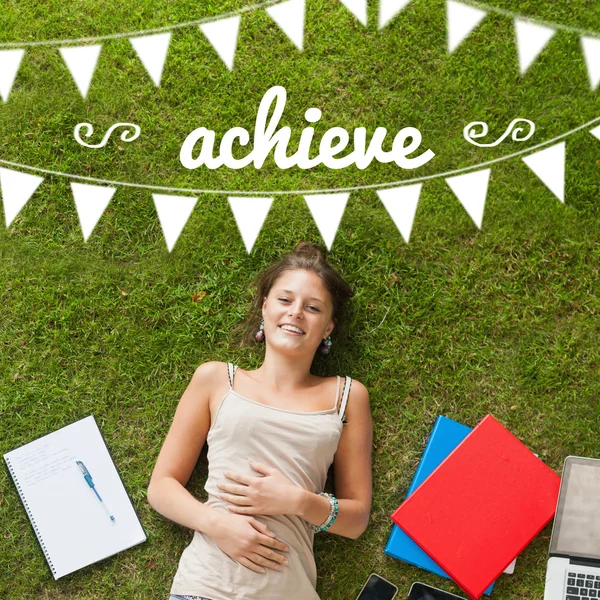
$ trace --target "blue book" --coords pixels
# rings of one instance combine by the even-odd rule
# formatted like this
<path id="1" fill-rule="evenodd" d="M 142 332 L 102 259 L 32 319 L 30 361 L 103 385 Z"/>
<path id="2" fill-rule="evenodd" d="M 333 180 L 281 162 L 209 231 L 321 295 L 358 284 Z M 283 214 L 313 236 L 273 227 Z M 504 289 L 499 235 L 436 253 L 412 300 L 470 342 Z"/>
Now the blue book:
<path id="1" fill-rule="evenodd" d="M 407 497 L 414 492 L 417 488 L 462 441 L 472 430 L 468 427 L 443 416 L 439 416 L 436 421 L 419 464 L 408 491 Z M 394 524 L 384 552 L 388 555 L 446 578 L 451 579 L 432 558 L 420 548 L 401 528 Z M 493 588 L 493 582 L 484 593 L 489 595 Z"/>

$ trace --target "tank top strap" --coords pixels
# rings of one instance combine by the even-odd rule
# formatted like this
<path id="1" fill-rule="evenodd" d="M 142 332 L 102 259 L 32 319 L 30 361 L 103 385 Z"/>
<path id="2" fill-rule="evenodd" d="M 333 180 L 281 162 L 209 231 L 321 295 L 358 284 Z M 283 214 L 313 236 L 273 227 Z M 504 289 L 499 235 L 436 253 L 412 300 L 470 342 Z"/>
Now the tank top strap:
<path id="1" fill-rule="evenodd" d="M 345 411 L 350 391 L 351 387 L 351 383 L 352 381 L 350 377 L 346 376 L 345 378 L 342 399 L 339 414 L 342 423 L 346 424 L 348 422 L 345 418 Z M 339 378 L 338 381 L 339 384 Z"/>
<path id="2" fill-rule="evenodd" d="M 237 367 L 238 366 L 235 366 L 231 363 L 227 363 L 228 371 L 228 376 L 230 389 L 234 388 L 233 387 L 233 383 L 235 374 Z"/>

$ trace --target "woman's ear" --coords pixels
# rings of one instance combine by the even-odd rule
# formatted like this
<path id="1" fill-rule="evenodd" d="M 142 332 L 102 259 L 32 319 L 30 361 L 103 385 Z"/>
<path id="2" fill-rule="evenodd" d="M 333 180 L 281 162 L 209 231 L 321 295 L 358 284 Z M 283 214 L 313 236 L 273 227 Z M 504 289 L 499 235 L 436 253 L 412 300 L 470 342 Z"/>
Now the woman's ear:
<path id="1" fill-rule="evenodd" d="M 335 327 L 335 321 L 332 319 L 326 331 L 326 336 L 324 337 L 328 337 L 331 333 Z"/>

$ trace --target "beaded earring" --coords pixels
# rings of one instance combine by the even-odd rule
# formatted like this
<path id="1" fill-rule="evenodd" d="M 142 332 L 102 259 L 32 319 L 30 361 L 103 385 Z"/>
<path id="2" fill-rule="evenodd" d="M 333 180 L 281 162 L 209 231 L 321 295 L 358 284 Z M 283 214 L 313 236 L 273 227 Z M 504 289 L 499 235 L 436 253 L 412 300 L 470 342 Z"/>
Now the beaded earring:
<path id="1" fill-rule="evenodd" d="M 332 345 L 332 342 L 330 334 L 327 338 L 322 340 L 318 350 L 321 354 L 326 355 L 330 353 L 330 349 Z"/>
<path id="2" fill-rule="evenodd" d="M 259 331 L 255 334 L 255 339 L 259 342 L 263 342 L 265 338 L 264 333 L 264 320 L 265 319 L 261 320 Z"/>

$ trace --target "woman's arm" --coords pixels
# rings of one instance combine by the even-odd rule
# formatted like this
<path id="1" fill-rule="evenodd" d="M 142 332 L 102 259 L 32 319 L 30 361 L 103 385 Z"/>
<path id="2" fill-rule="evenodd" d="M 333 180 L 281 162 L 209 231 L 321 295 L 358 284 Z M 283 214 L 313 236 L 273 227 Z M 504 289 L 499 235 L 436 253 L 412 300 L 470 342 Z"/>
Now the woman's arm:
<path id="1" fill-rule="evenodd" d="M 208 362 L 197 368 L 179 403 L 173 422 L 158 457 L 147 491 L 148 501 L 155 510 L 172 521 L 210 536 L 221 550 L 237 562 L 255 572 L 266 573 L 265 568 L 280 570 L 287 562 L 284 555 L 275 550 L 285 552 L 289 549 L 284 542 L 276 539 L 265 524 L 250 516 L 246 517 L 219 512 L 194 498 L 185 488 L 207 437 L 210 426 L 210 399 L 212 390 L 218 389 L 220 381 L 225 374 L 224 364 L 216 362 Z"/>
<path id="2" fill-rule="evenodd" d="M 369 523 L 372 498 L 372 468 L 371 461 L 373 433 L 368 391 L 360 382 L 352 379 L 352 387 L 348 398 L 346 412 L 347 424 L 343 426 L 343 430 L 334 459 L 335 494 L 338 501 L 339 509 L 338 516 L 327 531 L 333 533 L 354 539 L 358 538 L 366 529 Z M 323 524 L 329 513 L 330 502 L 325 497 L 303 490 L 297 511 L 300 517 L 315 525 Z"/>
<path id="3" fill-rule="evenodd" d="M 179 403 L 171 426 L 161 449 L 148 486 L 147 495 L 148 501 L 155 510 L 172 521 L 192 529 L 209 533 L 217 512 L 194 498 L 185 488 L 205 442 L 210 425 L 210 411 L 209 407 L 210 391 L 216 386 L 223 367 L 219 362 L 207 362 L 197 368 Z"/>

